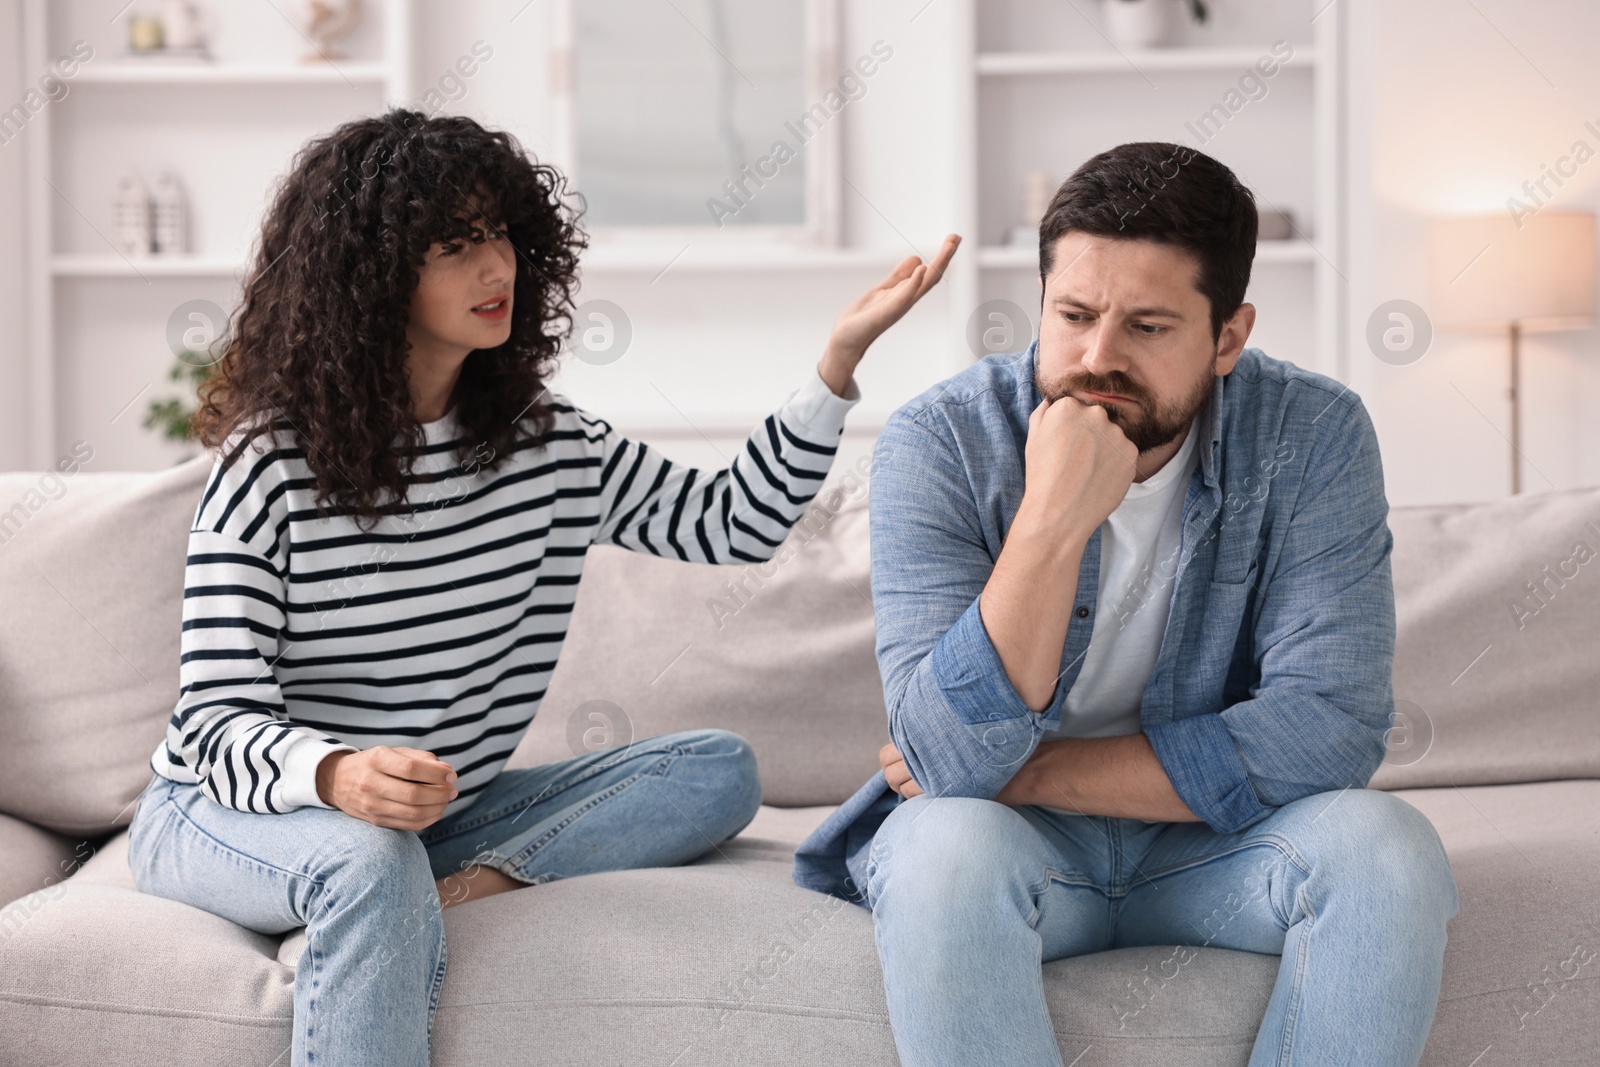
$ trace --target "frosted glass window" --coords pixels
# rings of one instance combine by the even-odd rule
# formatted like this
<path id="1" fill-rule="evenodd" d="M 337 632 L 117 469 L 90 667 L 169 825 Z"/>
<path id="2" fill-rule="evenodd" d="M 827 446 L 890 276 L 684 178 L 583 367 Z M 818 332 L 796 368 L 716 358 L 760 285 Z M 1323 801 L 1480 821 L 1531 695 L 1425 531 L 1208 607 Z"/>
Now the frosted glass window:
<path id="1" fill-rule="evenodd" d="M 720 0 L 582 0 L 575 4 L 574 115 L 580 189 L 588 204 L 587 224 L 612 227 L 801 226 L 806 224 L 805 146 L 790 125 L 805 112 L 805 0 L 762 0 L 759 4 Z M 774 146 L 781 141 L 795 154 L 785 162 L 774 159 Z M 759 186 L 741 171 L 746 165 L 761 178 Z M 743 186 L 735 198 L 725 185 Z M 720 212 L 707 201 L 721 201 Z"/>

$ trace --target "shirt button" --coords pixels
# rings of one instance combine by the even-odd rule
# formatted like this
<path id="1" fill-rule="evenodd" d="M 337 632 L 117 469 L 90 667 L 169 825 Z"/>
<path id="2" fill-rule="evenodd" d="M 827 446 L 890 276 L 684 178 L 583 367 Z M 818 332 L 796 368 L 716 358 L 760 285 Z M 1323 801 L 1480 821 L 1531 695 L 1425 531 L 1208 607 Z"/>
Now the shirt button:
<path id="1" fill-rule="evenodd" d="M 1089 608 L 1086 606 L 1080 606 L 1077 610 L 1077 616 L 1080 618 L 1086 618 L 1089 614 Z"/>

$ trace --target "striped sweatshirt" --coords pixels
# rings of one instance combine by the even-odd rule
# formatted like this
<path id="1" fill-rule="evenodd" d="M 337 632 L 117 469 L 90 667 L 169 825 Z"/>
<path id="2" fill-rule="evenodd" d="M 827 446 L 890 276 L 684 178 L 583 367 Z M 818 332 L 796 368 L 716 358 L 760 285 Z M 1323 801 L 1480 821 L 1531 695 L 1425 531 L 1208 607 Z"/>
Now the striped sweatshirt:
<path id="1" fill-rule="evenodd" d="M 339 509 L 318 519 L 310 470 L 290 430 L 260 435 L 224 470 L 223 457 L 242 447 L 242 431 L 224 445 L 194 515 L 187 548 L 178 700 L 151 769 L 237 810 L 272 814 L 307 805 L 330 807 L 316 794 L 316 767 L 327 754 L 385 745 L 429 750 L 456 769 L 458 792 L 443 814 L 467 807 L 500 770 L 533 720 L 564 641 L 586 552 L 591 544 L 608 543 L 669 558 L 715 564 L 767 561 L 818 490 L 837 450 L 846 412 L 861 398 L 854 381 L 840 398 L 814 373 L 752 433 L 728 469 L 708 471 L 677 465 L 552 391 L 553 429 L 541 443 L 526 437 L 494 472 L 475 458 L 457 462 L 454 414 L 421 426 L 427 443 L 408 476 L 409 514 L 384 516 L 369 533 Z"/>

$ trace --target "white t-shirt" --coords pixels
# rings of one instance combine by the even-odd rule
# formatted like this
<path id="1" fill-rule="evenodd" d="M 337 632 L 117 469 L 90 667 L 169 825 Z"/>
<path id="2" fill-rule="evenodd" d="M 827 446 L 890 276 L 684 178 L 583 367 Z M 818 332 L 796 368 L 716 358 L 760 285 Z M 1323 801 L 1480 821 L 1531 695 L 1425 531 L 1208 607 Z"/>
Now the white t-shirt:
<path id="1" fill-rule="evenodd" d="M 1102 537 L 1098 599 L 1091 637 L 1081 670 L 1065 700 L 1059 729 L 1042 734 L 1044 742 L 1067 737 L 1103 737 L 1139 733 L 1142 692 L 1160 652 L 1178 568 L 1183 502 L 1198 457 L 1196 425 L 1192 422 L 1177 453 L 1144 481 L 1131 484 L 1125 497 L 1100 527 Z M 1074 613 L 1070 625 L 1083 624 Z"/>

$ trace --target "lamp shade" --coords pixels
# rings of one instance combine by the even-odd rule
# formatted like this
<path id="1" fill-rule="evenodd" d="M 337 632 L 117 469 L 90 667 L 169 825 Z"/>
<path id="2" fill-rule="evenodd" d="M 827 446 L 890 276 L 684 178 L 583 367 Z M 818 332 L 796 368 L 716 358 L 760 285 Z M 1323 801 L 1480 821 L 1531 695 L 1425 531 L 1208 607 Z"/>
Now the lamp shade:
<path id="1" fill-rule="evenodd" d="M 1430 221 L 1428 237 L 1432 302 L 1428 310 L 1436 325 L 1466 329 L 1503 329 L 1515 321 L 1523 331 L 1582 328 L 1591 324 L 1595 313 L 1595 217 L 1593 213 L 1540 213 L 1515 219 L 1508 214 L 1440 217 Z"/>

